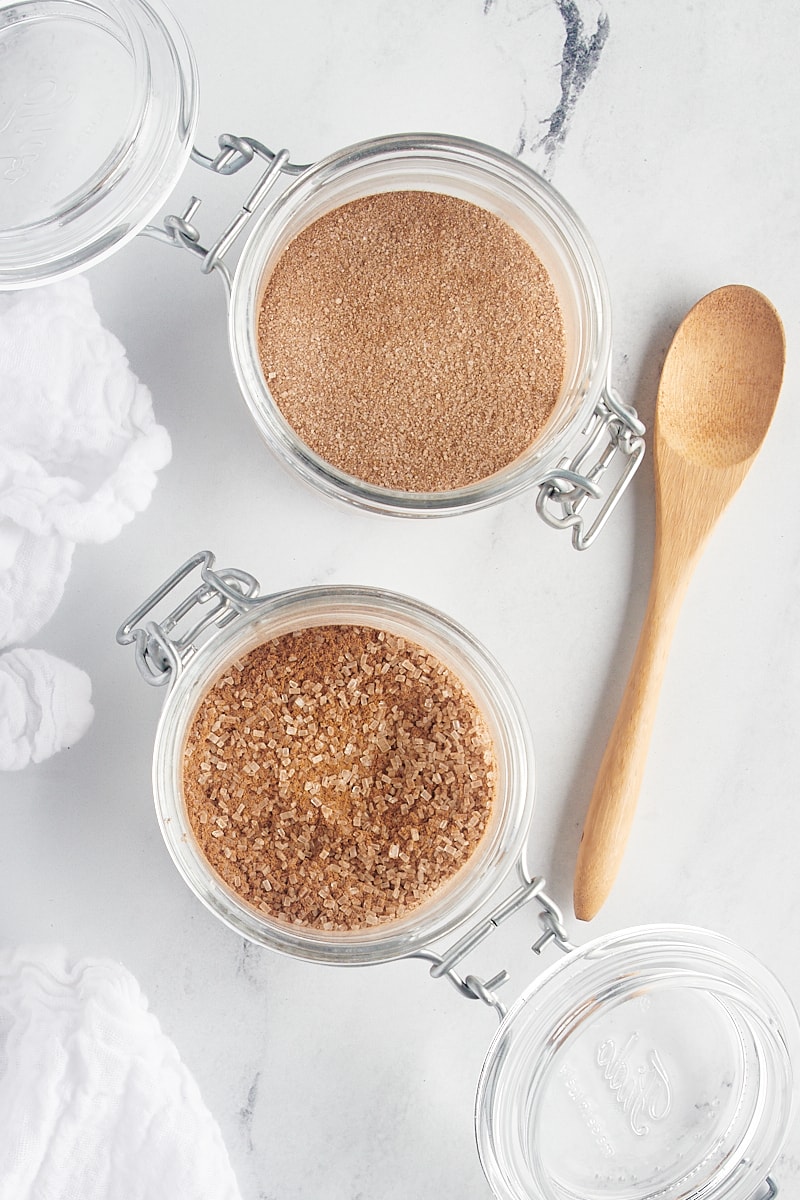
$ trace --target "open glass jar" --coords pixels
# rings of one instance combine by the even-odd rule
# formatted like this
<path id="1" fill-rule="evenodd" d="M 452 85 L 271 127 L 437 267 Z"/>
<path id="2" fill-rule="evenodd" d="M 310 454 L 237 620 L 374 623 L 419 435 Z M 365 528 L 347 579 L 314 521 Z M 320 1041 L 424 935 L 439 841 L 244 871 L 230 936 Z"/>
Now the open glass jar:
<path id="1" fill-rule="evenodd" d="M 268 947 L 312 961 L 350 966 L 413 957 L 428 962 L 433 978 L 447 977 L 462 995 L 494 1007 L 502 1022 L 486 1057 L 476 1099 L 476 1132 L 483 1171 L 498 1200 L 749 1200 L 778 1193 L 769 1176 L 793 1116 L 800 1058 L 800 1024 L 790 1000 L 777 980 L 751 956 L 714 933 L 676 925 L 628 929 L 575 948 L 569 940 L 559 911 L 528 863 L 533 797 L 533 760 L 529 730 L 518 701 L 501 670 L 470 634 L 441 614 L 408 598 L 364 588 L 316 587 L 261 597 L 256 579 L 240 570 L 217 570 L 209 552 L 191 558 L 142 603 L 116 634 L 120 644 L 134 644 L 139 669 L 148 683 L 169 687 L 154 746 L 153 782 L 157 814 L 170 854 L 189 886 L 214 914 L 241 935 Z M 265 917 L 217 878 L 194 838 L 182 794 L 183 754 L 191 715 L 215 678 L 252 647 L 295 630 L 330 624 L 369 624 L 421 644 L 464 681 L 484 715 L 495 744 L 498 769 L 496 811 L 477 849 L 453 878 L 409 916 L 345 933 L 325 933 Z M 552 944 L 566 955 L 537 978 L 508 1011 L 496 992 L 507 973 L 488 979 L 459 973 L 462 960 L 499 925 L 525 906 L 536 906 L 543 931 L 532 946 L 537 953 Z M 156 621 L 151 616 L 162 604 L 170 610 Z M 455 934 L 456 942 L 443 949 L 441 940 Z"/>
<path id="2" fill-rule="evenodd" d="M 119 642 L 136 644 L 138 663 L 147 682 L 170 685 L 156 737 L 153 782 L 159 824 L 170 854 L 186 882 L 211 911 L 241 935 L 274 949 L 315 961 L 349 964 L 373 963 L 402 957 L 448 933 L 493 896 L 519 861 L 528 836 L 533 800 L 532 755 L 527 724 L 515 694 L 491 656 L 463 629 L 433 609 L 408 598 L 369 588 L 313 587 L 261 597 L 255 580 L 241 572 L 214 571 L 212 554 L 204 552 L 187 561 L 118 631 Z M 198 704 L 215 680 L 256 646 L 298 630 L 329 626 L 369 626 L 422 646 L 467 686 L 486 722 L 494 746 L 497 765 L 496 797 L 487 829 L 467 865 L 428 901 L 400 920 L 345 932 L 329 932 L 271 918 L 240 898 L 211 868 L 192 830 L 185 805 L 182 774 L 187 733 Z M 148 613 L 199 568 L 200 582 L 165 619 L 140 624 Z M 194 609 L 206 613 L 178 637 L 173 631 Z M 196 636 L 211 629 L 214 634 L 197 653 Z"/>
<path id="3" fill-rule="evenodd" d="M 262 436 L 278 456 L 309 482 L 328 494 L 377 511 L 416 516 L 444 514 L 479 508 L 552 478 L 577 430 L 587 429 L 599 407 L 618 416 L 619 403 L 608 388 L 611 347 L 610 301 L 602 268 L 581 222 L 554 189 L 520 163 L 495 149 L 462 139 L 410 134 L 366 142 L 340 151 L 305 171 L 261 216 L 247 242 L 234 279 L 229 326 L 232 353 L 242 391 Z M 376 486 L 337 470 L 301 441 L 276 404 L 261 367 L 256 333 L 261 297 L 277 261 L 295 236 L 330 211 L 364 196 L 400 190 L 441 192 L 470 202 L 501 217 L 532 246 L 555 286 L 565 327 L 566 367 L 558 402 L 545 427 L 528 450 L 508 466 L 485 479 L 451 491 L 414 493 Z"/>
<path id="4" fill-rule="evenodd" d="M 197 109 L 196 70 L 187 40 L 160 0 L 99 0 L 90 6 L 74 0 L 55 0 L 44 6 L 25 0 L 0 1 L 0 288 L 28 287 L 84 269 L 142 231 L 200 256 L 204 273 L 218 273 L 230 294 L 230 346 L 240 386 L 260 432 L 279 460 L 324 494 L 387 514 L 417 516 L 455 514 L 496 502 L 527 488 L 538 488 L 537 509 L 549 524 L 571 530 L 574 545 L 582 550 L 592 542 L 622 495 L 644 452 L 643 425 L 610 386 L 611 324 L 608 290 L 598 257 L 582 224 L 556 191 L 533 171 L 499 150 L 458 138 L 410 134 L 379 139 L 341 150 L 310 168 L 290 163 L 288 151 L 272 152 L 256 139 L 222 136 L 218 153 L 210 158 L 191 148 Z M 555 409 L 529 448 L 510 464 L 484 479 L 448 492 L 403 492 L 366 483 L 325 462 L 300 439 L 274 402 L 259 362 L 256 333 L 257 308 L 270 272 L 292 238 L 320 216 L 356 197 L 396 190 L 439 191 L 471 202 L 499 216 L 529 243 L 553 280 L 564 320 L 566 367 Z M 233 174 L 255 161 L 263 170 L 249 196 L 217 239 L 205 247 L 195 222 L 199 199 L 158 226 L 147 224 L 168 197 L 189 157 L 220 175 Z M 263 207 L 234 273 L 225 261 L 236 241 Z"/>

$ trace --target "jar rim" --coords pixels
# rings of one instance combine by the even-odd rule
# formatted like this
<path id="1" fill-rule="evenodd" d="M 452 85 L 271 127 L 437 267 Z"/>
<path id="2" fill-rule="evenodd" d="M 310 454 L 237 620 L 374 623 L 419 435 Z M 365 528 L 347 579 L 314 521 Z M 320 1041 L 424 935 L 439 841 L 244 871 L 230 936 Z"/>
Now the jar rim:
<path id="1" fill-rule="evenodd" d="M 283 953 L 313 961 L 353 965 L 388 961 L 411 954 L 452 931 L 492 897 L 521 860 L 529 834 L 534 797 L 533 758 L 529 729 L 519 698 L 499 665 L 471 634 L 444 614 L 407 596 L 367 587 L 330 586 L 302 588 L 265 597 L 250 612 L 213 635 L 178 673 L 169 690 L 156 733 L 153 766 L 153 789 L 158 820 L 167 848 L 185 882 L 211 912 L 242 936 Z M 181 766 L 185 736 L 197 704 L 226 665 L 254 646 L 304 625 L 367 623 L 407 636 L 439 657 L 467 686 L 491 729 L 499 761 L 498 815 L 462 869 L 431 898 L 403 918 L 345 933 L 328 932 L 276 921 L 245 902 L 217 877 L 195 840 L 182 799 Z"/>
<path id="2" fill-rule="evenodd" d="M 234 276 L 229 314 L 229 338 L 241 392 L 263 439 L 284 466 L 327 496 L 375 511 L 404 516 L 450 515 L 490 505 L 537 484 L 555 466 L 578 431 L 584 427 L 608 383 L 611 348 L 610 297 L 604 271 L 585 226 L 569 204 L 549 182 L 519 160 L 492 146 L 460 137 L 428 133 L 404 133 L 371 139 L 343 148 L 313 165 L 271 202 L 256 221 L 243 250 Z M 356 196 L 388 190 L 408 190 L 412 179 L 427 178 L 434 186 L 415 185 L 416 189 L 481 194 L 488 208 L 496 198 L 537 224 L 553 255 L 560 255 L 584 324 L 580 331 L 580 365 L 548 425 L 524 454 L 491 476 L 446 492 L 410 492 L 379 486 L 347 474 L 314 453 L 284 417 L 271 394 L 260 365 L 256 325 L 266 266 L 278 258 L 294 235 L 321 214 Z"/>

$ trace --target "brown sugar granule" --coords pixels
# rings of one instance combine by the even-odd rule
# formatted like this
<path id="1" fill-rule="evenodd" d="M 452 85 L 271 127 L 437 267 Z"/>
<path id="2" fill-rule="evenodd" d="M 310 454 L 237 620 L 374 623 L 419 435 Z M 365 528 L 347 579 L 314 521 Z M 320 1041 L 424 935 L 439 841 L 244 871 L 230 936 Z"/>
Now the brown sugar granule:
<path id="1" fill-rule="evenodd" d="M 240 897 L 272 918 L 324 930 L 352 930 L 391 921 L 421 905 L 465 864 L 486 830 L 496 789 L 496 762 L 491 736 L 475 701 L 457 677 L 438 658 L 409 641 L 378 629 L 344 625 L 327 625 L 300 630 L 263 643 L 226 669 L 200 702 L 186 739 L 183 768 L 184 799 L 191 828 L 209 864 Z"/>
<path id="2" fill-rule="evenodd" d="M 561 311 L 551 278 L 529 244 L 502 219 L 460 198 L 431 192 L 395 191 L 364 197 L 334 209 L 304 229 L 285 249 L 267 282 L 258 317 L 258 344 L 263 373 L 277 406 L 302 440 L 328 463 L 369 484 L 410 492 L 435 492 L 469 486 L 507 466 L 532 444 L 555 406 L 564 374 L 565 342 Z"/>

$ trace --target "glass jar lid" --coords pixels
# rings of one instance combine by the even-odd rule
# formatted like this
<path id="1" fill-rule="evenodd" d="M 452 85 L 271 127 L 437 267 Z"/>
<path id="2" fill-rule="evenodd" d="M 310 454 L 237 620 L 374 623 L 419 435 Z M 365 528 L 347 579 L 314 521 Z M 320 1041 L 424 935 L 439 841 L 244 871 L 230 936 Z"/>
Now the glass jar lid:
<path id="1" fill-rule="evenodd" d="M 572 953 L 539 979 L 521 996 L 502 1024 L 485 1060 L 477 1097 L 476 1126 L 481 1161 L 495 1195 L 503 1200 L 710 1200 L 750 1200 L 774 1164 L 790 1122 L 797 1082 L 793 1065 L 800 1047 L 798 1017 L 782 986 L 756 959 L 717 934 L 681 926 L 650 926 L 605 936 Z"/>
<path id="2" fill-rule="evenodd" d="M 173 188 L 190 155 L 197 110 L 196 71 L 191 51 L 179 25 L 158 0 L 0 0 L 0 289 L 27 287 L 76 272 L 103 258 L 138 232 L 160 207 Z"/>

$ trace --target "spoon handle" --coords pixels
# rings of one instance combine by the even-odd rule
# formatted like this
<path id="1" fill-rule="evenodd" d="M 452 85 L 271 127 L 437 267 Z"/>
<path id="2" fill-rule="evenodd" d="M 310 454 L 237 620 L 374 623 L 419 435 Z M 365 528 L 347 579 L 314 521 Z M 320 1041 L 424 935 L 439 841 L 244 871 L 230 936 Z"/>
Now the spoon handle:
<path id="1" fill-rule="evenodd" d="M 594 917 L 610 893 L 620 865 L 632 823 L 643 776 L 655 713 L 673 631 L 688 580 L 688 573 L 662 569 L 662 560 L 657 550 L 647 609 L 624 695 L 599 770 L 586 819 L 578 854 L 574 884 L 574 911 L 579 919 L 588 921 Z"/>

